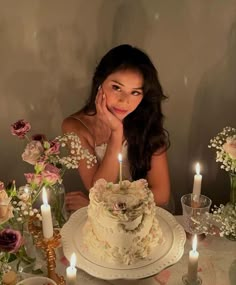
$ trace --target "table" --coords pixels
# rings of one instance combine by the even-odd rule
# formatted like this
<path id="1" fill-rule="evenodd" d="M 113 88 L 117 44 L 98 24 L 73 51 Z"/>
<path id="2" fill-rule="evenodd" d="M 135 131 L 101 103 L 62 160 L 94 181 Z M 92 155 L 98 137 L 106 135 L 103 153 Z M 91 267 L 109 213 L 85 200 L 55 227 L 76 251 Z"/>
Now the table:
<path id="1" fill-rule="evenodd" d="M 203 240 L 198 242 L 199 262 L 199 268 L 198 266 L 199 275 L 202 279 L 204 285 L 236 285 L 236 242 L 228 240 L 229 239 L 213 236 L 208 236 Z M 155 276 L 140 280 L 117 280 L 107 281 L 96 278 L 79 269 L 78 268 L 77 275 L 78 285 L 145 285 L 182 285 L 182 276 L 187 273 L 188 261 L 188 253 L 191 248 L 191 241 L 187 239 L 183 256 L 177 263 L 168 268 L 167 268 Z M 63 258 L 63 253 L 60 248 L 57 255 L 58 260 L 56 271 L 61 275 L 65 275 L 66 266 L 65 262 L 65 258 Z M 183 216 L 175 216 L 176 220 L 181 224 L 183 224 Z"/>

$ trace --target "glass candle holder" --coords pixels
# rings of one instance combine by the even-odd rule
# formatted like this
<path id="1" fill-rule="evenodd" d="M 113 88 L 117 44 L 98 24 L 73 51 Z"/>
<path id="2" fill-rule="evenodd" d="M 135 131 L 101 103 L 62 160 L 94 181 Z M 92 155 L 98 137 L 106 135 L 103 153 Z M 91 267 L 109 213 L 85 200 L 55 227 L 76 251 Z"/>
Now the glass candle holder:
<path id="1" fill-rule="evenodd" d="M 199 235 L 202 234 L 207 231 L 207 224 L 210 207 L 212 203 L 211 199 L 206 196 L 202 195 L 199 195 L 197 203 L 192 193 L 188 194 L 186 194 L 181 197 L 181 202 L 183 214 L 184 223 L 184 227 L 185 231 L 191 235 L 195 234 Z"/>
<path id="2" fill-rule="evenodd" d="M 189 281 L 187 274 L 183 276 L 182 275 L 182 280 L 184 285 L 201 285 L 202 283 L 202 279 L 198 276 L 196 280 L 194 281 Z"/>

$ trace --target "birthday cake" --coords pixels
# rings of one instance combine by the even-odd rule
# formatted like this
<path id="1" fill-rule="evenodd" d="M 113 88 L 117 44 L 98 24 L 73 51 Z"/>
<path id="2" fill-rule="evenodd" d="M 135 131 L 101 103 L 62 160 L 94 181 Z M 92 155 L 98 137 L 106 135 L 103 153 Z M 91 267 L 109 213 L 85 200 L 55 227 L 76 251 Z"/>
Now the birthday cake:
<path id="1" fill-rule="evenodd" d="M 109 263 L 120 264 L 132 264 L 148 257 L 154 247 L 163 242 L 163 237 L 161 229 L 155 213 L 155 204 L 152 192 L 148 187 L 147 181 L 142 179 L 132 182 L 126 180 L 119 184 L 109 183 L 103 179 L 99 179 L 91 190 L 89 195 L 90 201 L 88 208 L 88 218 L 83 229 L 83 242 L 85 249 L 98 258 Z"/>

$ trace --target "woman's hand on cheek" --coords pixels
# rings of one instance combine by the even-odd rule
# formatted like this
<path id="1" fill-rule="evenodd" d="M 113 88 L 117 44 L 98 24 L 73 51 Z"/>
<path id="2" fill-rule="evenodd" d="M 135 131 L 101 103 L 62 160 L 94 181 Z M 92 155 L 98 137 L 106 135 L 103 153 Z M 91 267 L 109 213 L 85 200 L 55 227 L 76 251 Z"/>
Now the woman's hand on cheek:
<path id="1" fill-rule="evenodd" d="M 106 94 L 104 93 L 102 88 L 100 88 L 97 95 L 96 100 L 96 105 L 97 113 L 100 119 L 109 127 L 111 131 L 122 131 L 123 129 L 123 125 L 121 121 L 114 115 L 109 111 L 107 107 Z"/>

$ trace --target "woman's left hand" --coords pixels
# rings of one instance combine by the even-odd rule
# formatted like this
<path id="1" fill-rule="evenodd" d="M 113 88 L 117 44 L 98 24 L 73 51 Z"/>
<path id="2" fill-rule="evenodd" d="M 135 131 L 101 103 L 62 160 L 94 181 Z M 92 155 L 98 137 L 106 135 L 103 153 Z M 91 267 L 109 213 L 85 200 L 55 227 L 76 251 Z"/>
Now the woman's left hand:
<path id="1" fill-rule="evenodd" d="M 66 210 L 69 211 L 74 211 L 79 209 L 80 208 L 88 206 L 89 202 L 89 200 L 88 196 L 84 194 L 84 193 L 80 191 L 75 191 L 77 192 L 71 192 L 67 193 L 65 198 Z"/>
<path id="2" fill-rule="evenodd" d="M 95 103 L 96 103 L 96 107 L 98 118 L 102 121 L 109 127 L 111 131 L 122 131 L 123 129 L 123 125 L 121 121 L 112 113 L 108 110 L 107 106 L 106 95 L 101 87 L 98 92 Z"/>

